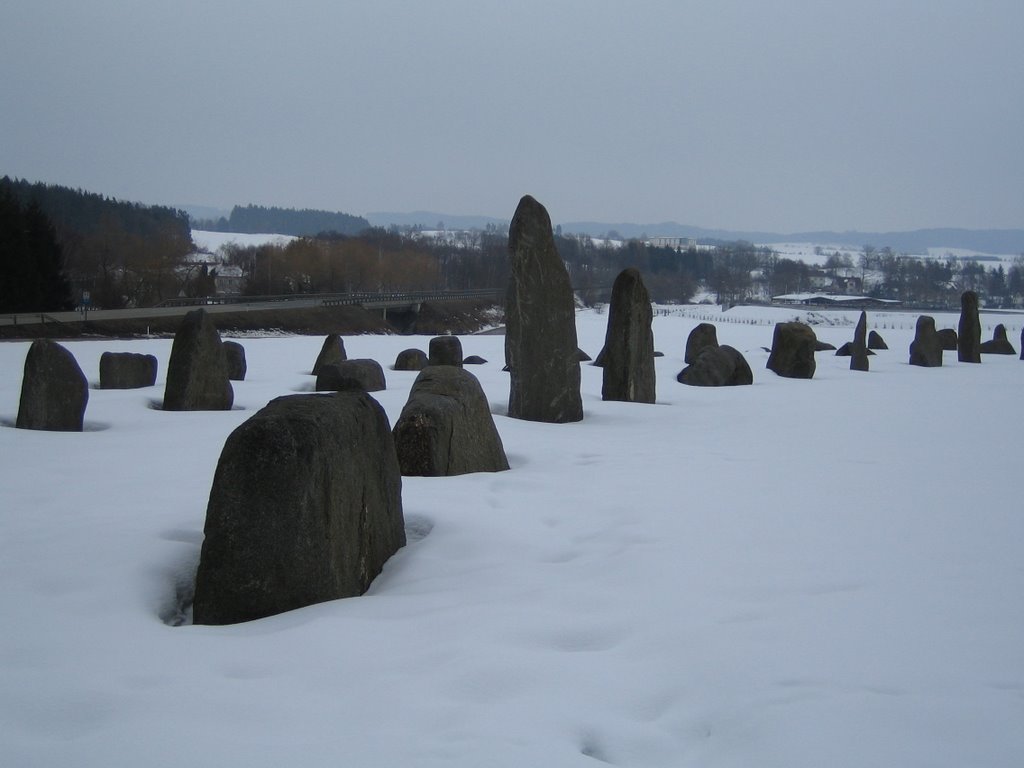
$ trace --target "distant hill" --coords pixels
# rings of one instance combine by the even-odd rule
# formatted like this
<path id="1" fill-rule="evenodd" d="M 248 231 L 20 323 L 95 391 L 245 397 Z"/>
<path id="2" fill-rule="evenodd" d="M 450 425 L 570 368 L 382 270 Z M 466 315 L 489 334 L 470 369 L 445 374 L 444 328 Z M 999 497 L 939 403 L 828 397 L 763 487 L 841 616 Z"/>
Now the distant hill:
<path id="1" fill-rule="evenodd" d="M 192 226 L 196 229 L 208 231 L 254 234 L 270 233 L 297 236 L 314 236 L 328 231 L 346 235 L 357 235 L 372 226 L 365 218 L 344 213 L 310 209 L 301 210 L 251 205 L 235 206 L 229 216 L 216 219 L 193 219 Z"/>
<path id="2" fill-rule="evenodd" d="M 489 225 L 494 225 L 500 228 L 507 228 L 510 220 L 493 217 L 450 214 L 426 211 L 416 211 L 407 213 L 395 212 L 376 212 L 366 214 L 366 218 L 373 226 L 386 228 L 392 225 L 403 227 L 412 227 L 419 226 L 425 229 L 436 229 L 441 222 L 448 229 L 484 229 Z"/>
<path id="3" fill-rule="evenodd" d="M 644 235 L 732 241 L 743 240 L 754 243 L 800 242 L 835 244 L 859 248 L 868 243 L 879 248 L 888 246 L 898 251 L 910 253 L 924 253 L 929 248 L 956 248 L 994 254 L 1013 254 L 1024 253 L 1024 229 L 973 230 L 954 228 L 925 229 L 905 232 L 871 232 L 849 231 L 844 232 L 820 231 L 789 233 L 711 229 L 669 222 L 643 224 L 590 222 L 563 222 L 563 232 L 589 235 L 596 238 L 613 230 L 625 238 L 638 238 Z"/>

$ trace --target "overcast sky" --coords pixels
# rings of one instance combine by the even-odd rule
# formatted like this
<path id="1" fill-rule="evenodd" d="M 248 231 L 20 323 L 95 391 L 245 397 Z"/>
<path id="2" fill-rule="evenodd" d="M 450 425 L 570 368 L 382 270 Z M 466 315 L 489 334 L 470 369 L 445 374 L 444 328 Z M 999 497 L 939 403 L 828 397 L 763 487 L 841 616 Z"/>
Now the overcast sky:
<path id="1" fill-rule="evenodd" d="M 0 6 L 0 174 L 67 185 L 144 203 L 309 207 L 352 212 L 429 210 L 510 218 L 521 194 L 531 193 L 547 206 L 554 221 L 677 222 L 708 227 L 786 231 L 817 229 L 901 230 L 927 227 L 1024 228 L 1024 3 L 1020 0 L 718 0 L 650 2 L 292 0 L 235 2 L 175 0 L 5 0 Z"/>

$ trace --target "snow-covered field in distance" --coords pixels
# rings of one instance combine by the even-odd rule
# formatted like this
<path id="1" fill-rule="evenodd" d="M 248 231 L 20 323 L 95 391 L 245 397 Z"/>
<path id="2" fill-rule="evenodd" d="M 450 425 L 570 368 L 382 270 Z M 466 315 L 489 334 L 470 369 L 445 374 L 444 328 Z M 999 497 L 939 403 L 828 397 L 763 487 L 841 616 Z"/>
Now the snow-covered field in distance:
<path id="1" fill-rule="evenodd" d="M 277 234 L 254 234 L 206 231 L 191 229 L 193 242 L 198 250 L 216 253 L 225 245 L 232 244 L 245 247 L 269 244 L 278 245 L 285 245 L 289 242 L 296 239 L 294 236 Z"/>
<path id="2" fill-rule="evenodd" d="M 319 337 L 245 339 L 249 376 L 235 385 L 235 411 L 175 414 L 159 410 L 171 340 L 66 342 L 92 383 L 105 350 L 151 352 L 160 359 L 158 386 L 137 391 L 91 391 L 84 434 L 14 430 L 26 342 L 0 343 L 0 764 L 7 766 L 644 766 L 1018 766 L 1024 763 L 1024 528 L 1018 474 L 1024 439 L 1019 426 L 1024 360 L 986 355 L 981 365 L 960 364 L 949 352 L 941 369 L 907 365 L 914 314 L 868 315 L 891 348 L 872 357 L 870 373 L 850 372 L 848 359 L 819 352 L 813 381 L 781 379 L 764 368 L 774 322 L 802 317 L 835 346 L 852 338 L 853 313 L 739 307 L 724 313 L 707 306 L 662 308 L 655 321 L 659 402 L 648 405 L 601 402 L 601 369 L 583 364 L 584 421 L 553 426 L 508 419 L 502 336 L 463 336 L 464 351 L 491 361 L 474 369 L 487 394 L 513 469 L 503 473 L 402 480 L 409 539 L 364 597 L 330 602 L 244 625 L 213 627 L 166 624 L 195 572 L 213 469 L 227 434 L 275 396 L 310 390 Z M 755 374 L 753 387 L 692 389 L 676 382 L 687 334 L 701 319 L 717 323 L 719 341 L 742 350 Z M 427 346 L 426 337 L 354 336 L 344 339 L 350 357 L 374 357 L 387 368 L 402 348 Z M 388 390 L 376 395 L 394 424 L 416 374 L 387 370 Z M 577 315 L 580 346 L 594 357 L 602 344 L 607 315 L 588 310 Z M 1006 321 L 1017 345 L 1022 319 L 984 315 L 987 339 L 993 322 Z M 956 315 L 938 315 L 938 327 L 956 327 Z"/>

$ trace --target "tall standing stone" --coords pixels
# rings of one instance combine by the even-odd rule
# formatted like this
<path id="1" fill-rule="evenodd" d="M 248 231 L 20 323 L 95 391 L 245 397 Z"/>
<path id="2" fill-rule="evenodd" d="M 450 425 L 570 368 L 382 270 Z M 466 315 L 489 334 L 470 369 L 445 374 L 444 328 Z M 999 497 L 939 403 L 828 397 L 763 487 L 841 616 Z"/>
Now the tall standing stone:
<path id="1" fill-rule="evenodd" d="M 602 399 L 608 401 L 655 403 L 656 386 L 652 324 L 653 314 L 649 295 L 639 272 L 632 267 L 620 272 L 614 283 L 611 297 L 604 349 Z"/>
<path id="2" fill-rule="evenodd" d="M 981 363 L 981 329 L 978 305 L 978 297 L 974 291 L 965 291 L 961 297 L 961 312 L 958 329 L 958 358 L 959 362 Z"/>
<path id="3" fill-rule="evenodd" d="M 873 350 L 887 350 L 888 347 L 881 335 L 875 330 L 871 330 L 868 335 L 868 349 Z"/>
<path id="4" fill-rule="evenodd" d="M 345 361 L 347 360 L 347 354 L 345 349 L 344 342 L 340 335 L 336 334 L 331 334 L 326 337 L 312 370 L 312 375 L 319 375 L 322 367 Z"/>
<path id="5" fill-rule="evenodd" d="M 772 347 L 766 367 L 781 377 L 811 379 L 816 369 L 814 354 L 817 340 L 813 330 L 808 325 L 797 322 L 777 323 L 774 330 Z"/>
<path id="6" fill-rule="evenodd" d="M 508 416 L 533 421 L 559 423 L 580 421 L 583 417 L 573 292 L 567 271 L 556 249 L 549 216 L 544 206 L 528 195 L 521 199 L 510 225 L 509 240 L 511 275 L 506 300 L 506 362 L 511 376 Z"/>
<path id="7" fill-rule="evenodd" d="M 717 333 L 715 326 L 710 323 L 700 323 L 692 329 L 687 338 L 684 355 L 684 362 L 688 365 L 693 364 L 705 347 L 718 347 Z"/>
<path id="8" fill-rule="evenodd" d="M 388 419 L 379 404 L 365 393 L 346 392 L 333 395 L 292 395 L 275 399 L 236 429 L 226 441 L 216 469 L 207 510 L 204 539 L 196 580 L 193 621 L 198 624 L 226 624 L 257 619 L 315 603 L 363 594 L 388 558 L 405 544 L 399 468 Z"/>
<path id="9" fill-rule="evenodd" d="M 910 355 L 909 364 L 924 367 L 941 367 L 943 348 L 941 338 L 936 330 L 934 317 L 923 315 L 918 318 L 916 325 L 915 337 L 910 346 Z"/>
<path id="10" fill-rule="evenodd" d="M 862 311 L 859 318 L 855 331 L 853 343 L 851 347 L 851 353 L 850 370 L 869 371 L 867 339 L 867 323 L 866 312 Z"/>
<path id="11" fill-rule="evenodd" d="M 202 308 L 187 313 L 175 336 L 167 371 L 163 409 L 173 411 L 212 410 L 230 410 L 233 404 L 233 390 L 228 377 L 228 363 L 222 342 L 211 317 Z"/>
<path id="12" fill-rule="evenodd" d="M 88 381 L 71 352 L 56 342 L 46 339 L 33 341 L 30 347 L 25 361 L 16 428 L 55 431 L 84 431 L 84 414 L 88 400 Z"/>

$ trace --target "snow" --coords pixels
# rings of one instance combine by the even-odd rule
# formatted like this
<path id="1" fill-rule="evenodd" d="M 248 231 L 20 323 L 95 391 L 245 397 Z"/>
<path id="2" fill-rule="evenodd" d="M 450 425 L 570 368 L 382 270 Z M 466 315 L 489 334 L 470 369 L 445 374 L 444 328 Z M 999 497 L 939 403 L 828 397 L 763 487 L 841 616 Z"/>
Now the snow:
<path id="1" fill-rule="evenodd" d="M 813 381 L 786 380 L 764 369 L 774 321 L 808 319 L 822 339 L 838 346 L 851 338 L 857 312 L 741 307 L 724 312 L 705 306 L 660 308 L 655 320 L 659 401 L 654 405 L 601 402 L 601 369 L 583 364 L 584 421 L 550 426 L 508 419 L 502 336 L 464 336 L 463 349 L 491 361 L 473 368 L 488 395 L 512 468 L 503 473 L 402 480 L 408 539 L 365 596 L 312 606 L 252 623 L 225 627 L 173 626 L 196 568 L 211 478 L 226 435 L 275 396 L 310 390 L 319 337 L 247 338 L 248 379 L 235 384 L 235 411 L 176 414 L 159 410 L 171 340 L 66 342 L 94 385 L 102 351 L 153 352 L 161 362 L 157 387 L 123 391 L 91 390 L 84 434 L 14 430 L 26 342 L 0 343 L 0 764 L 7 766 L 734 766 L 1018 766 L 1024 763 L 1024 522 L 1019 500 L 1021 360 L 987 355 L 981 365 L 960 364 L 949 352 L 938 370 L 906 364 L 916 315 L 894 311 L 868 315 L 891 348 L 872 357 L 870 373 L 850 372 L 848 359 L 819 352 Z M 739 348 L 754 369 L 754 386 L 725 389 L 690 388 L 675 382 L 688 332 L 700 321 L 716 322 L 719 341 Z M 374 357 L 387 368 L 402 348 L 427 346 L 427 337 L 353 336 L 344 339 L 350 357 Z M 416 374 L 387 370 L 389 390 L 376 394 L 394 424 Z M 602 344 L 608 313 L 578 312 L 580 346 L 594 357 Z M 1018 340 L 1022 317 L 983 315 L 986 339 L 1000 320 Z M 938 327 L 956 326 L 956 316 L 936 315 Z"/>
<path id="2" fill-rule="evenodd" d="M 254 234 L 223 232 L 216 232 L 192 229 L 191 233 L 194 244 L 198 250 L 214 253 L 219 251 L 226 245 L 232 244 L 243 247 L 266 245 L 278 245 L 282 246 L 298 238 L 289 235 L 273 234 Z"/>

